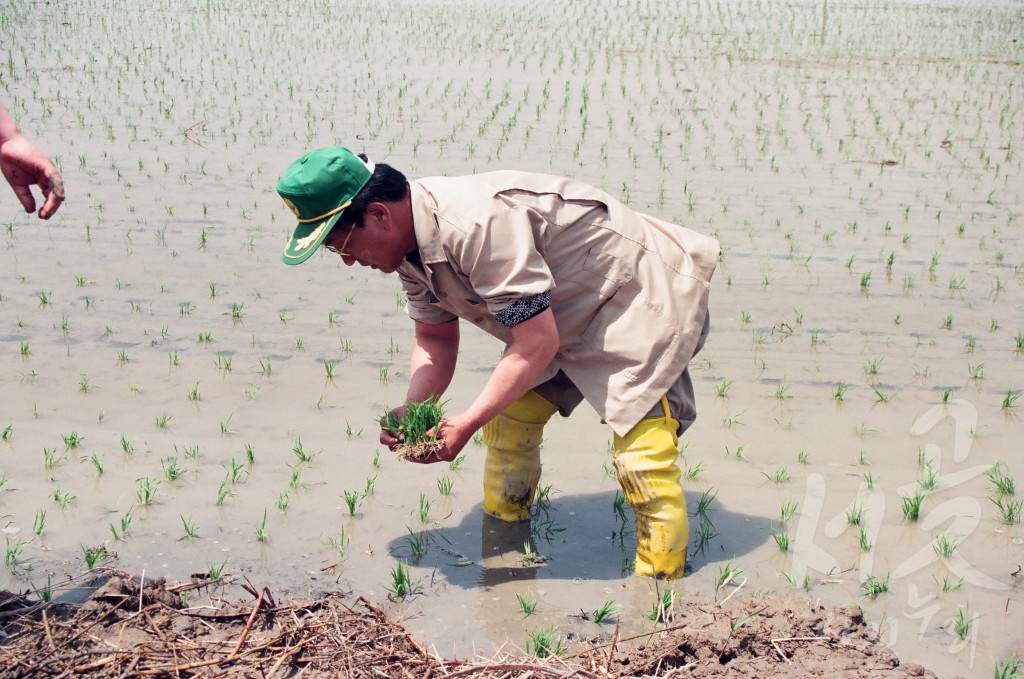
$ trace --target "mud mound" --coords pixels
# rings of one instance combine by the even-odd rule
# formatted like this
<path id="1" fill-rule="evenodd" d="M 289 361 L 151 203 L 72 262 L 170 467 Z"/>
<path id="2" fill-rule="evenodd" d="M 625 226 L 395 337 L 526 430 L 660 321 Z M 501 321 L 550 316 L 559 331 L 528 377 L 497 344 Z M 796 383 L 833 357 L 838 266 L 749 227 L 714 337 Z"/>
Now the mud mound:
<path id="1" fill-rule="evenodd" d="M 933 673 L 918 665 L 903 665 L 865 622 L 860 607 L 849 605 L 830 610 L 797 597 L 774 595 L 755 597 L 724 610 L 715 605 L 690 604 L 674 617 L 670 626 L 645 646 L 633 649 L 622 657 L 612 654 L 608 669 L 614 676 L 691 677 L 749 677 L 768 678 L 827 677 L 831 679 L 862 677 L 880 678 L 935 677 Z"/>
<path id="2" fill-rule="evenodd" d="M 859 609 L 852 606 L 827 610 L 796 598 L 770 596 L 748 600 L 727 610 L 711 605 L 687 605 L 666 627 L 640 639 L 622 640 L 565 658 L 506 657 L 475 661 L 449 660 L 427 653 L 404 629 L 362 596 L 349 601 L 337 593 L 302 602 L 277 603 L 269 591 L 241 585 L 254 599 L 244 604 L 211 596 L 209 605 L 185 607 L 189 592 L 216 584 L 205 580 L 171 587 L 159 580 L 142 586 L 124 574 L 111 577 L 82 604 L 42 603 L 9 593 L 0 593 L 0 677 L 92 676 L 96 677 L 189 676 L 276 677 L 629 677 L 718 676 L 741 677 L 935 677 L 919 666 L 903 666 L 866 625 Z"/>

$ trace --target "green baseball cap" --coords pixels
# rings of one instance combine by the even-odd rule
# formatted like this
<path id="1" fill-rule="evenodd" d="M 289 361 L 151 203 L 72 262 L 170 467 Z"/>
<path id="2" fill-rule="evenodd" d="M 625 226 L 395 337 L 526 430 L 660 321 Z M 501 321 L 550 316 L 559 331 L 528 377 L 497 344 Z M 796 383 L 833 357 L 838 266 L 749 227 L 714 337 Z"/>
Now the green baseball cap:
<path id="1" fill-rule="evenodd" d="M 297 265 L 308 259 L 324 240 L 345 210 L 374 174 L 374 164 L 362 160 L 345 147 L 328 147 L 309 152 L 293 163 L 278 180 L 277 191 L 298 220 L 297 226 L 282 255 L 284 264 Z"/>

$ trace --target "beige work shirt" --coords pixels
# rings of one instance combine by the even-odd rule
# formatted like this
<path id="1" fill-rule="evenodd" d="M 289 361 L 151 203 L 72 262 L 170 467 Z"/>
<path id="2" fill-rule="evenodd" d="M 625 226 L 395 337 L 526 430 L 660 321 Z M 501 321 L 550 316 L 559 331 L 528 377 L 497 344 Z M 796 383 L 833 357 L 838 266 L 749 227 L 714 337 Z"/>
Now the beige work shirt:
<path id="1" fill-rule="evenodd" d="M 537 380 L 539 385 L 562 369 L 600 416 L 622 437 L 638 423 L 685 370 L 697 347 L 706 318 L 709 286 L 720 252 L 717 240 L 631 210 L 605 192 L 574 180 L 533 173 L 502 171 L 470 176 L 425 178 L 410 182 L 414 226 L 422 267 L 406 260 L 398 270 L 408 300 L 407 311 L 413 320 L 437 324 L 460 318 L 509 343 L 512 332 L 496 321 L 496 315 L 517 300 L 550 291 L 551 307 L 560 337 L 559 351 Z"/>

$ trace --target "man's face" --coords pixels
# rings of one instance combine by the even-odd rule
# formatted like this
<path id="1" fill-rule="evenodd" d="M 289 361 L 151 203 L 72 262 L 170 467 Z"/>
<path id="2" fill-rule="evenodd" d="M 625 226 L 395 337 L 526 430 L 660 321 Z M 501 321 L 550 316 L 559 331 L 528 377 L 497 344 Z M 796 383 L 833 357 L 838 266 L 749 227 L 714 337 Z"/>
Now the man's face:
<path id="1" fill-rule="evenodd" d="M 387 212 L 376 210 L 372 212 L 368 211 L 363 218 L 361 226 L 356 226 L 346 229 L 338 225 L 333 228 L 323 243 L 328 250 L 341 257 L 346 266 L 360 265 L 365 266 L 387 273 L 393 273 L 403 261 L 405 254 L 396 238 L 398 233 L 391 223 Z"/>

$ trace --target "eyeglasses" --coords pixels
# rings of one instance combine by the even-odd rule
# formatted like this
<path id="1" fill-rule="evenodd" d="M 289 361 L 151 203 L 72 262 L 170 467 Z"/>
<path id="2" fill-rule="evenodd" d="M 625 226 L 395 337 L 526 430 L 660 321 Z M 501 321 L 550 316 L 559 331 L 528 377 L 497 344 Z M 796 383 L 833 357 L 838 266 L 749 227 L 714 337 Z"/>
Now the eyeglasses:
<path id="1" fill-rule="evenodd" d="M 348 231 L 345 239 L 339 248 L 325 242 L 324 245 L 330 251 L 340 256 L 346 256 L 345 248 L 355 229 L 354 227 Z"/>

